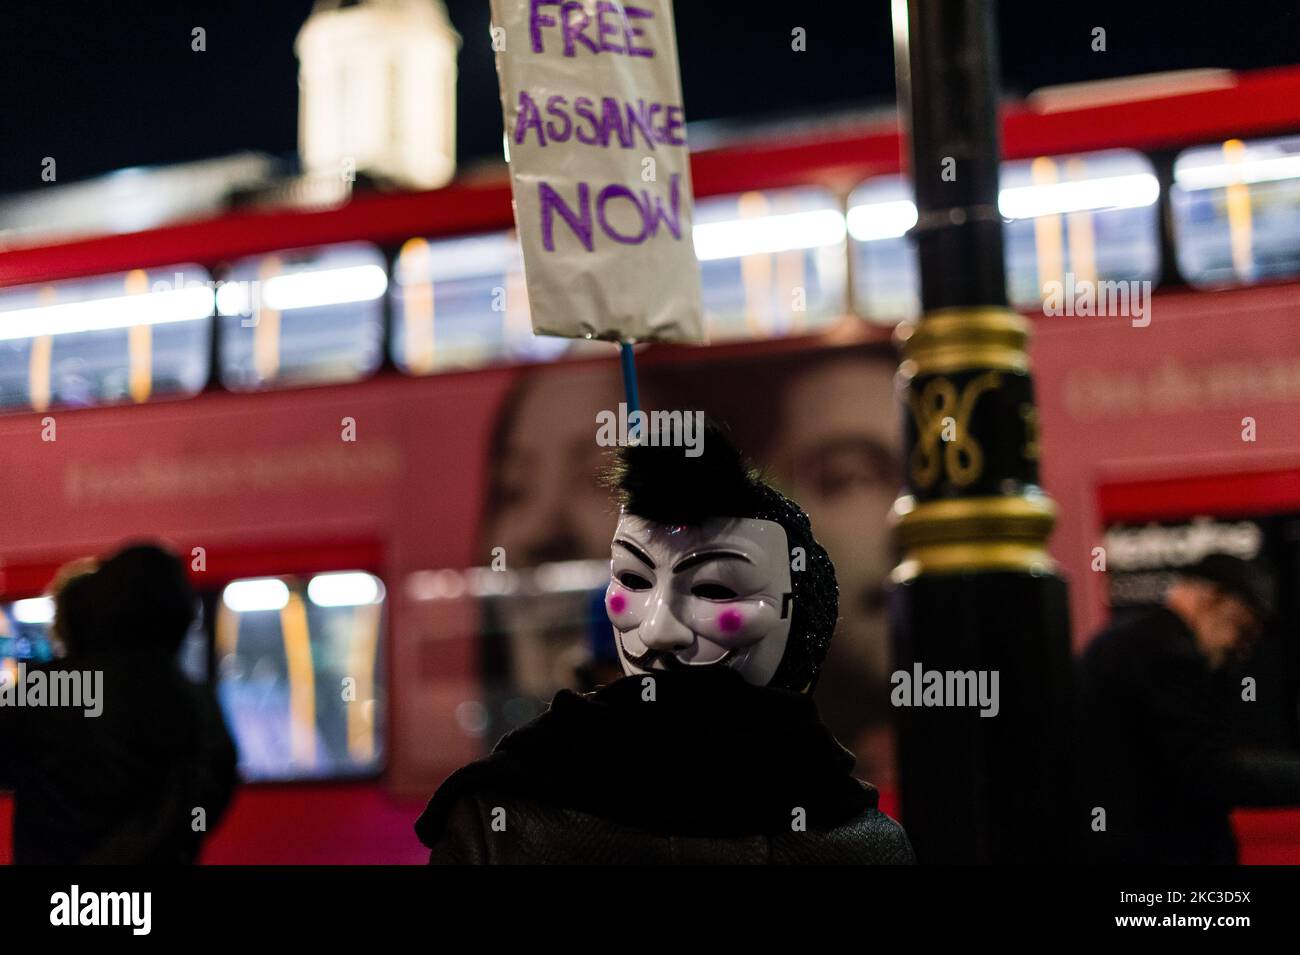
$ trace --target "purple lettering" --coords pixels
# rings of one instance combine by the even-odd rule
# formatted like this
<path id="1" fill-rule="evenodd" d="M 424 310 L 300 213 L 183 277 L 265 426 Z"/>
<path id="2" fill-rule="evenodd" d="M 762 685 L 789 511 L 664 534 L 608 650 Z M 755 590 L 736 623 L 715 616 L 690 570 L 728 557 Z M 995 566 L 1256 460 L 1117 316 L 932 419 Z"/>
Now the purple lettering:
<path id="1" fill-rule="evenodd" d="M 555 143 L 564 143 L 574 139 L 587 146 L 655 149 L 658 144 L 681 146 L 685 144 L 683 107 L 641 99 L 631 101 L 612 96 L 601 97 L 598 104 L 589 96 L 574 97 L 571 104 L 565 95 L 549 95 L 543 102 L 521 89 L 511 137 L 514 144 L 526 143 L 530 131 L 535 131 L 538 145 L 543 147 Z"/>
<path id="2" fill-rule="evenodd" d="M 525 91 L 520 91 L 519 109 L 516 121 L 514 140 L 516 144 L 522 144 L 529 128 L 535 128 L 539 143 L 543 148 L 547 145 L 539 111 L 537 105 Z"/>
<path id="3" fill-rule="evenodd" d="M 555 251 L 555 246 L 553 233 L 555 212 L 559 214 L 569 226 L 588 251 L 593 251 L 592 221 L 590 203 L 590 189 L 587 183 L 578 183 L 578 204 L 581 210 L 581 216 L 567 206 L 561 196 L 545 182 L 539 182 L 539 194 L 543 247 L 549 252 Z"/>
<path id="4" fill-rule="evenodd" d="M 615 97 L 602 97 L 601 145 L 607 149 L 611 141 L 611 130 L 617 135 L 620 145 L 624 148 L 630 148 L 632 144 L 632 132 L 624 126 L 622 109 L 619 102 Z"/>
<path id="5" fill-rule="evenodd" d="M 543 43 L 541 31 L 543 27 L 553 27 L 557 25 L 556 19 L 541 12 L 541 8 L 547 6 L 559 6 L 562 0 L 530 0 L 530 29 L 532 48 L 533 53 L 543 53 Z"/>
<path id="6" fill-rule="evenodd" d="M 591 132 L 586 134 L 581 127 L 576 128 L 575 135 L 579 142 L 588 145 L 596 145 L 599 141 L 596 134 L 599 127 L 598 121 L 592 109 L 592 99 L 584 96 L 575 98 L 574 105 L 574 111 L 580 118 L 585 120 L 590 124 Z"/>
<path id="7" fill-rule="evenodd" d="M 667 120 L 665 127 L 666 141 L 672 145 L 685 145 L 685 137 L 674 135 L 676 130 L 680 130 L 684 125 L 683 106 L 668 106 L 666 110 Z"/>
<path id="8" fill-rule="evenodd" d="M 655 142 L 666 142 L 666 134 L 661 130 L 655 126 L 655 116 L 657 112 L 662 112 L 664 108 L 661 103 L 655 102 L 650 105 L 648 115 L 649 123 L 654 133 Z"/>
<path id="9" fill-rule="evenodd" d="M 607 23 L 605 19 L 606 14 L 620 12 L 619 6 L 606 0 L 601 0 L 597 4 L 596 10 L 597 28 L 597 35 L 601 52 L 621 53 L 625 51 L 622 47 L 606 41 L 605 36 L 619 33 L 618 25 L 614 23 Z"/>
<path id="10" fill-rule="evenodd" d="M 594 42 L 581 31 L 592 21 L 583 9 L 582 4 L 579 0 L 568 0 L 561 8 L 561 19 L 563 23 L 564 55 L 568 57 L 575 57 L 575 40 L 580 42 L 593 53 L 599 53 L 598 48 Z M 570 16 L 573 12 L 577 12 L 577 17 Z"/>
<path id="11" fill-rule="evenodd" d="M 629 137 L 629 145 L 634 145 L 634 135 L 636 128 L 640 130 L 649 148 L 654 149 L 655 140 L 645 102 L 642 98 L 635 104 L 627 103 L 627 114 Z"/>
<path id="12" fill-rule="evenodd" d="M 600 191 L 597 201 L 597 218 L 604 232 L 619 243 L 631 245 L 640 244 L 645 238 L 649 230 L 645 217 L 645 212 L 635 194 L 628 187 L 618 184 L 610 184 Z M 615 230 L 606 217 L 605 206 L 609 200 L 622 197 L 630 201 L 641 219 L 641 231 L 635 236 L 626 236 Z"/>
<path id="13" fill-rule="evenodd" d="M 571 137 L 573 122 L 563 109 L 557 109 L 557 106 L 563 107 L 567 101 L 563 95 L 553 95 L 547 99 L 547 113 L 552 116 L 563 120 L 564 124 L 561 130 L 557 130 L 554 122 L 547 122 L 546 131 L 552 142 L 566 142 Z"/>
<path id="14" fill-rule="evenodd" d="M 633 46 L 634 37 L 645 35 L 645 28 L 632 26 L 630 21 L 634 18 L 647 19 L 653 18 L 653 12 L 647 9 L 631 6 L 624 6 L 624 12 L 626 52 L 631 56 L 654 57 L 655 53 L 653 49 Z"/>
<path id="15" fill-rule="evenodd" d="M 646 28 L 632 25 L 633 20 L 648 20 L 654 17 L 653 10 L 632 6 L 624 6 L 612 0 L 598 0 L 595 13 L 596 36 L 595 41 L 585 33 L 586 28 L 592 25 L 593 19 L 585 10 L 583 0 L 530 0 L 529 25 L 533 53 L 544 53 L 543 29 L 560 26 L 566 57 L 575 57 L 578 43 L 594 54 L 602 52 L 644 57 L 655 57 L 655 49 L 635 45 L 636 38 L 645 36 Z M 551 6 L 559 7 L 559 19 L 544 12 L 542 8 Z M 623 46 L 612 41 L 621 35 Z M 618 20 L 606 19 L 611 15 Z"/>
<path id="16" fill-rule="evenodd" d="M 648 220 L 647 231 L 651 237 L 657 236 L 659 225 L 661 221 L 678 241 L 682 238 L 680 211 L 680 174 L 675 173 L 670 176 L 670 195 L 671 217 L 663 209 L 662 197 L 657 195 L 652 198 L 649 192 L 643 190 L 645 216 Z"/>
<path id="17" fill-rule="evenodd" d="M 598 225 L 605 235 L 619 244 L 638 245 L 658 236 L 661 224 L 678 242 L 682 239 L 683 229 L 681 210 L 681 173 L 670 176 L 668 200 L 645 189 L 638 194 L 623 184 L 611 183 L 604 186 L 596 197 L 594 223 L 592 214 L 591 185 L 585 182 L 577 182 L 577 202 L 571 207 L 554 187 L 544 181 L 538 184 L 543 249 L 549 252 L 556 252 L 555 223 L 556 215 L 565 222 L 587 251 L 594 251 L 594 226 Z M 617 225 L 611 221 L 610 203 L 620 199 L 630 203 L 639 224 L 639 231 L 623 232 L 618 226 L 629 220 L 625 212 Z"/>

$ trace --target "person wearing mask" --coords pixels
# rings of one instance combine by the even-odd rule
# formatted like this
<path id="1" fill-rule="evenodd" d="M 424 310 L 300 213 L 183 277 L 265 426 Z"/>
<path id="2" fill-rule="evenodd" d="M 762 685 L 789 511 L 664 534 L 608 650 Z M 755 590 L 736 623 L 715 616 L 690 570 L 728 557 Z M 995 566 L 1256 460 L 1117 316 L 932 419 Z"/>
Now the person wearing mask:
<path id="1" fill-rule="evenodd" d="M 878 809 L 876 789 L 852 776 L 854 760 L 821 721 L 812 697 L 839 612 L 835 569 L 799 506 L 759 479 L 718 429 L 709 429 L 699 457 L 687 457 L 681 447 L 638 445 L 623 448 L 614 483 L 623 507 L 611 544 L 611 570 L 603 604 L 624 676 L 586 695 L 560 690 L 546 713 L 504 737 L 491 755 L 458 770 L 437 790 L 415 827 L 435 864 L 549 863 L 632 864 L 663 863 L 911 863 L 913 850 L 900 826 Z"/>

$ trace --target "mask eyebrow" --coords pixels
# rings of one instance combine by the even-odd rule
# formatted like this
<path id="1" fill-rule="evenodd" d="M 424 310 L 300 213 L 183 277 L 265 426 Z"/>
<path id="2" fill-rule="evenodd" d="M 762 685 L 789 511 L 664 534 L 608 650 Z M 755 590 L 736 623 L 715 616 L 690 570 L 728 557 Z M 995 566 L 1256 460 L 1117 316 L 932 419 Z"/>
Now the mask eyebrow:
<path id="1" fill-rule="evenodd" d="M 656 565 L 652 558 L 642 550 L 631 543 L 621 538 L 615 538 L 613 544 L 620 546 L 629 552 L 635 557 L 647 565 L 652 570 L 656 569 Z"/>
<path id="2" fill-rule="evenodd" d="M 752 564 L 753 562 L 750 558 L 739 552 L 723 550 L 707 550 L 688 555 L 676 564 L 673 568 L 674 573 L 681 572 L 704 562 L 715 559 L 738 559 Z"/>

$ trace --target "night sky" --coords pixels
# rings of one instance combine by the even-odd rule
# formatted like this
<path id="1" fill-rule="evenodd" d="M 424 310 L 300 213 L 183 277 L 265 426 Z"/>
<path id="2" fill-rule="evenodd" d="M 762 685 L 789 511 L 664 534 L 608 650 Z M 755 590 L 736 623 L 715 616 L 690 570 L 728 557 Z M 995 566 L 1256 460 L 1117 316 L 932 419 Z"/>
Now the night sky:
<path id="1" fill-rule="evenodd" d="M 253 149 L 287 157 L 296 150 L 297 87 L 293 41 L 312 0 L 233 0 L 176 4 L 142 0 L 4 0 L 0 13 L 0 193 L 40 188 L 41 158 L 55 156 L 61 183 L 124 167 L 179 162 Z M 691 119 L 776 119 L 843 107 L 888 104 L 894 96 L 888 0 L 804 0 L 800 3 L 753 0 L 677 0 L 676 15 L 687 116 Z M 1000 13 L 1003 82 L 1007 93 L 1025 92 L 1044 85 L 1191 67 L 1258 68 L 1300 62 L 1300 4 L 1293 0 L 1109 0 L 1087 3 L 1004 0 Z M 488 0 L 448 0 L 449 13 L 464 39 L 460 60 L 458 136 L 462 160 L 498 156 L 502 121 L 489 37 Z M 199 25 L 207 31 L 207 52 L 192 52 L 190 30 Z M 807 52 L 791 51 L 791 30 L 798 25 L 807 30 Z M 1091 51 L 1092 29 L 1106 28 L 1108 52 Z"/>

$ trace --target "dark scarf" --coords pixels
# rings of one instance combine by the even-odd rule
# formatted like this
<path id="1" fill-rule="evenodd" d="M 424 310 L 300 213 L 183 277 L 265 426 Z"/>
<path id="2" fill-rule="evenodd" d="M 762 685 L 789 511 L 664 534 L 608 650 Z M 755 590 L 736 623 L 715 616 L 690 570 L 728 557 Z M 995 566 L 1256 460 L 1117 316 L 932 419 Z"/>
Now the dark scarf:
<path id="1" fill-rule="evenodd" d="M 463 767 L 443 782 L 415 826 L 424 845 L 432 846 L 440 837 L 459 798 L 487 793 L 586 812 L 628 826 L 662 835 L 730 837 L 790 832 L 795 807 L 805 810 L 808 829 L 825 830 L 838 826 L 876 806 L 877 791 L 851 776 L 854 760 L 822 723 L 811 698 L 787 691 L 752 686 L 732 669 L 717 667 L 695 672 L 670 671 L 655 675 L 655 701 L 643 701 L 643 676 L 625 677 L 588 695 L 559 691 L 546 713 L 503 738 L 490 756 Z"/>

